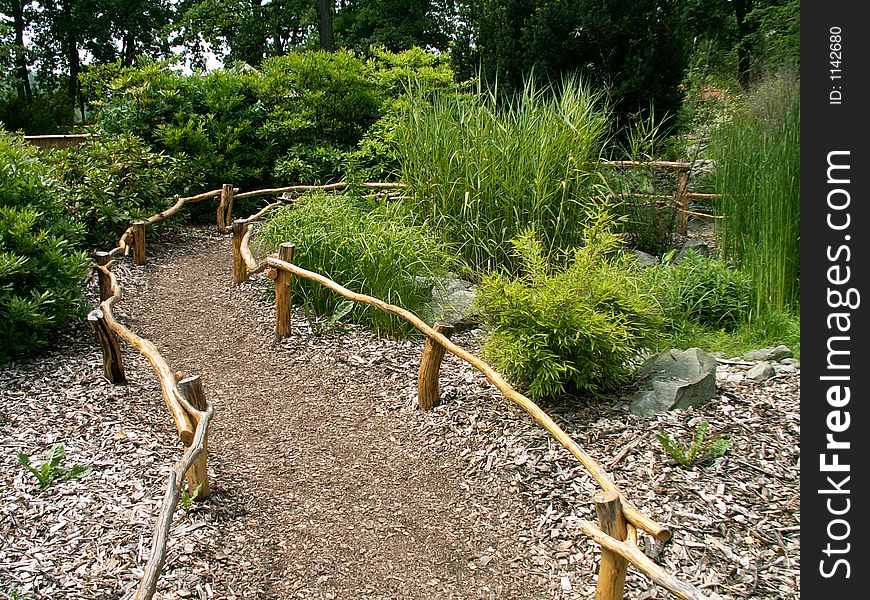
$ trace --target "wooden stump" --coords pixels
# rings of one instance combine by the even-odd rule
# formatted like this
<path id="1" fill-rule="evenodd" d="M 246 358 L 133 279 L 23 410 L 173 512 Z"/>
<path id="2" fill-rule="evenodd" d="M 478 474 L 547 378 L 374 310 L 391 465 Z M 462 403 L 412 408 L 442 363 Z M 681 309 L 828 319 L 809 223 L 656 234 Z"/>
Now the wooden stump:
<path id="1" fill-rule="evenodd" d="M 131 243 L 133 258 L 133 263 L 136 265 L 142 265 L 146 264 L 145 237 L 145 223 L 142 221 L 138 221 L 133 224 L 131 228 Z"/>
<path id="2" fill-rule="evenodd" d="M 96 336 L 102 351 L 104 372 L 107 379 L 114 384 L 126 383 L 120 348 L 116 337 L 108 326 L 104 312 L 99 308 L 92 311 L 88 316 L 88 324 Z"/>
<path id="3" fill-rule="evenodd" d="M 430 409 L 440 402 L 440 395 L 439 376 L 440 366 L 446 350 L 441 344 L 431 338 L 427 338 L 422 355 L 418 376 L 418 407 L 424 410 Z M 434 323 L 433 329 L 448 338 L 452 335 L 455 327 L 442 322 Z"/>
<path id="4" fill-rule="evenodd" d="M 112 296 L 112 292 L 111 279 L 100 269 L 96 269 L 97 273 L 100 302 L 103 302 Z M 94 255 L 95 264 L 99 266 L 104 266 L 108 265 L 112 258 L 109 252 L 102 251 L 97 251 Z"/>
<path id="5" fill-rule="evenodd" d="M 288 336 L 292 333 L 291 313 L 292 295 L 292 275 L 282 269 L 277 269 L 275 281 L 276 317 L 276 335 L 278 339 Z M 293 256 L 294 244 L 290 243 L 282 243 L 279 248 L 278 259 L 292 264 Z"/>
<path id="6" fill-rule="evenodd" d="M 210 494 L 210 487 L 207 468 L 208 462 L 208 456 L 207 435 L 203 439 L 203 449 L 188 469 L 186 475 L 189 494 L 193 495 L 199 486 L 201 486 L 195 500 L 204 501 Z M 204 411 L 206 407 L 206 399 L 200 376 L 196 375 L 179 381 L 177 385 L 178 389 L 188 402 L 199 411 Z M 195 425 L 199 423 L 199 414 L 189 414 Z"/>
<path id="7" fill-rule="evenodd" d="M 678 170 L 677 177 L 677 185 L 674 199 L 679 211 L 677 223 L 677 231 L 678 235 L 684 235 L 687 233 L 689 202 L 690 198 L 687 192 L 689 176 L 689 167 L 687 166 Z"/>
<path id="8" fill-rule="evenodd" d="M 234 284 L 240 284 L 245 282 L 248 278 L 247 266 L 242 255 L 241 249 L 242 241 L 247 225 L 242 220 L 237 220 L 232 223 L 233 245 L 233 265 L 232 278 Z"/>
<path id="9" fill-rule="evenodd" d="M 234 189 L 232 185 L 228 184 L 223 184 L 218 205 L 216 219 L 218 229 L 221 233 L 225 233 L 229 230 L 228 225 L 231 221 L 234 193 Z"/>
<path id="10" fill-rule="evenodd" d="M 628 564 L 625 558 L 607 549 L 602 547 L 602 555 L 599 570 L 595 600 L 623 600 L 625 579 Z M 606 534 L 619 541 L 624 541 L 628 533 L 625 519 L 622 512 L 622 505 L 618 494 L 614 492 L 600 492 L 593 497 L 600 528 Z"/>

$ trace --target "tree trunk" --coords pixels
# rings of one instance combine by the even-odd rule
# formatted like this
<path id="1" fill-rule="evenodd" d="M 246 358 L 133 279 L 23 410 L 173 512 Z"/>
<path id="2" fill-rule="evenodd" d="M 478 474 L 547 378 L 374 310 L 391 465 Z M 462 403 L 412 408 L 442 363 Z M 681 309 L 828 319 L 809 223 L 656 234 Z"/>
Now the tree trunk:
<path id="1" fill-rule="evenodd" d="M 335 47 L 332 18 L 333 3 L 329 0 L 317 0 L 318 26 L 319 35 L 322 49 L 331 52 L 335 52 Z"/>
<path id="2" fill-rule="evenodd" d="M 78 77 L 81 69 L 75 27 L 73 19 L 71 0 L 65 0 L 62 5 L 63 16 L 66 24 L 65 38 L 64 43 L 66 56 L 68 63 L 68 72 L 69 76 L 68 89 L 68 96 L 71 102 L 75 105 L 78 99 Z"/>
<path id="3" fill-rule="evenodd" d="M 15 64 L 17 79 L 18 97 L 22 100 L 30 100 L 32 96 L 32 92 L 29 80 L 29 75 L 27 62 L 26 49 L 24 43 L 24 35 L 25 25 L 21 0 L 12 0 L 11 7 L 13 15 L 15 38 Z"/>
<path id="4" fill-rule="evenodd" d="M 745 90 L 749 84 L 750 70 L 751 49 L 747 37 L 751 33 L 749 25 L 745 19 L 753 7 L 752 0 L 737 0 L 733 3 L 737 27 L 738 42 L 736 50 L 737 56 L 738 81 Z"/>

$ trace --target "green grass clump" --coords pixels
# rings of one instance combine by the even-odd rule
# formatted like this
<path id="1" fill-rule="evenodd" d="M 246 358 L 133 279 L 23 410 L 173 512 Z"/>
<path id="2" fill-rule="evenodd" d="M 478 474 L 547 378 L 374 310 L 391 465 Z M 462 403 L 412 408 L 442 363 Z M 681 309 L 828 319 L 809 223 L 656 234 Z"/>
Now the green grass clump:
<path id="1" fill-rule="evenodd" d="M 654 301 L 644 289 L 629 261 L 616 252 L 619 242 L 611 230 L 612 218 L 607 212 L 601 212 L 586 224 L 587 245 L 576 250 L 572 262 L 566 267 L 554 267 L 547 261 L 543 245 L 531 231 L 514 240 L 515 253 L 525 273 L 519 278 L 494 273 L 485 277 L 476 301 L 483 320 L 490 328 L 483 355 L 512 381 L 525 388 L 530 397 L 537 400 L 560 395 L 578 393 L 596 394 L 623 384 L 631 371 L 630 360 L 641 350 L 655 345 L 660 332 L 661 318 Z"/>
<path id="2" fill-rule="evenodd" d="M 796 77 L 782 76 L 768 81 L 751 95 L 730 121 L 715 131 L 711 139 L 710 150 L 717 164 L 714 174 L 716 189 L 722 196 L 717 210 L 725 217 L 719 221 L 718 236 L 723 253 L 751 276 L 755 287 L 753 314 L 760 315 L 769 308 L 799 310 L 800 226 L 800 103 L 799 84 Z"/>
<path id="3" fill-rule="evenodd" d="M 260 249 L 272 252 L 283 242 L 295 243 L 294 263 L 306 269 L 319 273 L 356 292 L 370 295 L 404 308 L 422 316 L 426 313 L 431 296 L 431 279 L 447 270 L 450 260 L 442 242 L 429 235 L 424 227 L 415 224 L 392 206 L 371 206 L 364 200 L 347 195 L 330 195 L 321 193 L 304 196 L 294 205 L 277 210 L 260 231 L 256 241 Z M 316 314 L 327 317 L 346 310 L 346 299 L 318 284 L 298 279 L 294 284 L 293 293 L 305 306 Z M 381 334 L 396 335 L 410 332 L 411 328 L 402 320 L 373 307 L 356 304 L 350 314 L 354 321 L 368 324 Z"/>
<path id="4" fill-rule="evenodd" d="M 585 199 L 589 195 L 609 125 L 607 109 L 602 108 L 602 97 L 576 80 L 567 80 L 559 93 L 527 86 L 524 92 L 513 100 L 502 103 L 491 93 L 438 95 L 430 99 L 421 94 L 409 96 L 407 109 L 395 132 L 396 152 L 404 180 L 411 185 L 410 209 L 427 220 L 450 241 L 471 267 L 484 273 L 501 267 L 515 273 L 520 269 L 510 241 L 531 225 L 539 234 L 547 253 L 577 245 L 581 239 Z"/>
<path id="5" fill-rule="evenodd" d="M 660 264 L 645 270 L 644 275 L 655 292 L 666 316 L 673 320 L 687 319 L 696 323 L 717 328 L 731 329 L 745 320 L 751 303 L 753 290 L 751 278 L 741 271 L 730 267 L 727 262 L 690 251 L 678 265 Z"/>

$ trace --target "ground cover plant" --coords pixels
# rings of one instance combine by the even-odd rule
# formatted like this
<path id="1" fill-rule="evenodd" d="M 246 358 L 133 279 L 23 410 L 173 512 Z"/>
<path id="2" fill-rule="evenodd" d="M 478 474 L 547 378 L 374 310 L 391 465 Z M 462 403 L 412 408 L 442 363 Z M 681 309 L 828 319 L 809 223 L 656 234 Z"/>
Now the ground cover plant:
<path id="1" fill-rule="evenodd" d="M 273 252 L 283 242 L 295 243 L 294 263 L 328 277 L 354 291 L 370 295 L 424 316 L 429 308 L 432 279 L 448 270 L 451 259 L 444 244 L 394 206 L 372 204 L 364 199 L 347 194 L 316 193 L 302 197 L 294 205 L 280 208 L 258 232 L 256 244 L 262 251 Z M 340 296 L 320 285 L 300 280 L 293 285 L 304 306 L 314 314 L 328 317 L 339 312 L 347 312 L 347 305 Z M 396 335 L 412 331 L 404 321 L 373 307 L 356 304 L 350 312 L 353 319 L 366 323 L 381 333 Z"/>
<path id="2" fill-rule="evenodd" d="M 88 258 L 77 248 L 82 236 L 82 228 L 74 222 L 65 204 L 62 186 L 48 165 L 41 161 L 37 150 L 14 135 L 0 130 L 0 320 L 4 324 L 0 331 L 0 363 L 43 346 L 49 341 L 53 331 L 83 314 L 82 283 L 88 271 Z"/>

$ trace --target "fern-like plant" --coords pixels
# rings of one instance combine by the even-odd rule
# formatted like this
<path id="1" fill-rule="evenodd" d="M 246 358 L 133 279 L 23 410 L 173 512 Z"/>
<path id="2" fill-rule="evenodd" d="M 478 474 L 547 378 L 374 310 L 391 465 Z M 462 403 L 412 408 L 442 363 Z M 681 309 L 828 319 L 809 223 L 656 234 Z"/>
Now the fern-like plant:
<path id="1" fill-rule="evenodd" d="M 704 420 L 695 431 L 692 440 L 688 445 L 678 442 L 664 430 L 660 430 L 657 437 L 664 448 L 675 461 L 684 467 L 690 467 L 696 464 L 701 464 L 723 455 L 730 448 L 730 441 L 724 434 L 708 440 L 706 436 L 709 426 L 709 422 Z"/>

